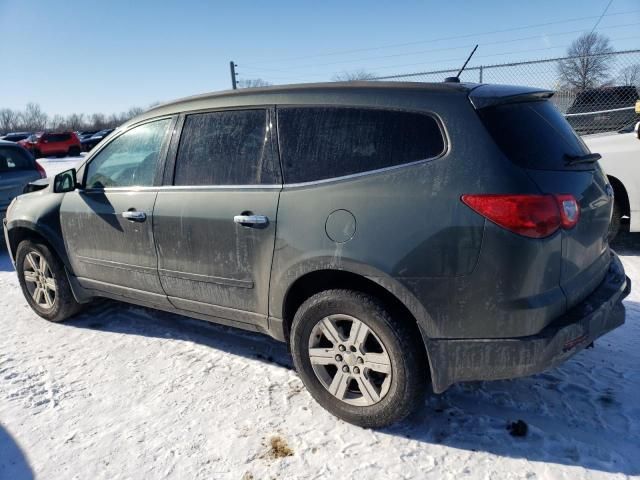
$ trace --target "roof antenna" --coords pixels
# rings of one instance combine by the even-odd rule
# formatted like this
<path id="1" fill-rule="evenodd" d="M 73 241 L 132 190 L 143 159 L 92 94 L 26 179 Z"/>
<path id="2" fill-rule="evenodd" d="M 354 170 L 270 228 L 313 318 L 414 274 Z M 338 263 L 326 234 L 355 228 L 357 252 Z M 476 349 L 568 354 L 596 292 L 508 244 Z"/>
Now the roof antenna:
<path id="1" fill-rule="evenodd" d="M 444 81 L 444 82 L 449 83 L 460 83 L 460 79 L 459 77 L 466 67 L 468 63 L 474 54 L 478 47 L 478 44 L 476 44 L 463 65 L 456 75 L 457 76 L 450 77 L 446 77 Z"/>

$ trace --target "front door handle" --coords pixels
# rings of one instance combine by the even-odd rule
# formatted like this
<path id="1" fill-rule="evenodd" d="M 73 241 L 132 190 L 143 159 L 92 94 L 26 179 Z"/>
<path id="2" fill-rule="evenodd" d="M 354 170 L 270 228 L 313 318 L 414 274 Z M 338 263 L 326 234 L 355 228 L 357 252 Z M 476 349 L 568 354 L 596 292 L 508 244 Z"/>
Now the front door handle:
<path id="1" fill-rule="evenodd" d="M 129 210 L 129 211 L 122 212 L 122 217 L 130 221 L 137 222 L 144 222 L 146 219 L 146 214 L 143 212 L 133 210 Z"/>
<path id="2" fill-rule="evenodd" d="M 245 227 L 262 228 L 268 225 L 269 219 L 265 215 L 242 214 L 234 216 L 234 221 L 235 223 Z"/>

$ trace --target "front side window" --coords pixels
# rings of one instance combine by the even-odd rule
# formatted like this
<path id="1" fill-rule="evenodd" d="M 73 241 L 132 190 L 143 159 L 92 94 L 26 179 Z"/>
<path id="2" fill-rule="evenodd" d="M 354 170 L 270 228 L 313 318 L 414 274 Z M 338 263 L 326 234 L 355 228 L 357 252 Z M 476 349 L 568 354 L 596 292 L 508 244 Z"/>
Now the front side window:
<path id="1" fill-rule="evenodd" d="M 425 114 L 388 110 L 341 107 L 287 107 L 278 109 L 278 122 L 280 149 L 285 183 L 298 183 L 333 178 L 395 166 L 435 157 L 443 153 L 445 146 L 444 137 L 435 118 Z"/>
<path id="2" fill-rule="evenodd" d="M 22 170 L 31 170 L 35 168 L 32 161 L 28 154 L 23 149 L 12 147 L 0 147 L 0 173 L 7 172 L 12 172 Z"/>
<path id="3" fill-rule="evenodd" d="M 163 119 L 138 126 L 131 129 L 116 138 L 107 145 L 92 159 L 87 168 L 86 183 L 86 188 L 125 187 L 138 186 L 153 186 L 154 180 L 160 159 L 160 153 L 167 139 L 171 119 Z"/>
<path id="4" fill-rule="evenodd" d="M 268 110 L 240 110 L 213 112 L 188 115 L 185 121 L 177 153 L 174 184 L 182 186 L 189 185 L 240 185 L 271 184 L 279 183 L 279 167 L 272 149 Z"/>

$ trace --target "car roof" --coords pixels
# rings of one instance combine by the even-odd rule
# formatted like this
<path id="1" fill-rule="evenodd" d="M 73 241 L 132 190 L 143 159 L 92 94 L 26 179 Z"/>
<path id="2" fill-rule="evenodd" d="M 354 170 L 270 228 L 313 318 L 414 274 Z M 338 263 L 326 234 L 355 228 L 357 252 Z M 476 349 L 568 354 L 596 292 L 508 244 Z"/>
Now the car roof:
<path id="1" fill-rule="evenodd" d="M 409 92 L 416 92 L 440 94 L 452 94 L 467 95 L 477 84 L 445 82 L 440 83 L 377 81 L 348 81 L 283 85 L 212 92 L 183 98 L 156 106 L 132 119 L 126 125 L 157 116 L 227 105 L 237 106 L 250 105 L 268 105 L 276 103 L 295 103 L 310 95 L 316 96 L 329 95 L 343 95 L 346 101 L 350 95 L 361 97 L 368 94 L 372 97 L 379 97 L 381 93 L 391 95 Z"/>
<path id="2" fill-rule="evenodd" d="M 439 96 L 446 95 L 470 97 L 473 101 L 477 91 L 477 102 L 483 106 L 499 103 L 507 97 L 514 99 L 532 95 L 549 96 L 553 93 L 547 90 L 518 86 L 447 82 L 431 83 L 421 82 L 367 81 L 349 81 L 284 85 L 223 91 L 191 96 L 156 106 L 126 122 L 121 128 L 146 120 L 165 115 L 173 115 L 178 113 L 216 108 L 225 108 L 274 105 L 315 103 L 322 104 L 324 99 L 332 98 L 331 104 L 349 103 L 358 104 L 362 102 L 378 105 L 384 105 L 382 98 L 396 98 L 400 96 L 429 94 Z"/>

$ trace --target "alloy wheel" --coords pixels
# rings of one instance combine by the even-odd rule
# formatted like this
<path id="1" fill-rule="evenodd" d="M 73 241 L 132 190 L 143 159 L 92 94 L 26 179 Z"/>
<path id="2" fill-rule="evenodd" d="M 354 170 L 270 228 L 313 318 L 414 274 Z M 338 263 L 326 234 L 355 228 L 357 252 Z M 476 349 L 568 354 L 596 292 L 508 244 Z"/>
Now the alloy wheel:
<path id="1" fill-rule="evenodd" d="M 57 288 L 56 283 L 50 268 L 46 260 L 43 255 L 36 251 L 30 251 L 25 257 L 23 267 L 23 275 L 27 289 L 33 300 L 38 306 L 44 309 L 52 309 L 55 303 Z"/>
<path id="2" fill-rule="evenodd" d="M 309 357 L 314 373 L 326 390 L 339 400 L 354 406 L 371 406 L 381 401 L 389 391 L 392 378 L 392 366 L 390 357 L 382 341 L 364 322 L 352 316 L 341 314 L 333 314 L 322 319 L 313 327 L 309 340 Z"/>

